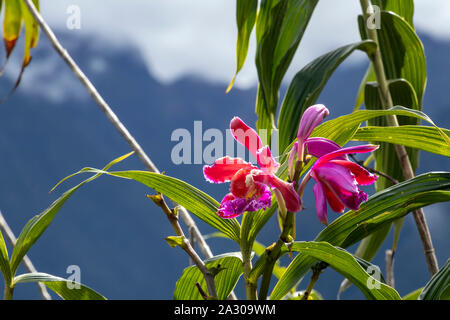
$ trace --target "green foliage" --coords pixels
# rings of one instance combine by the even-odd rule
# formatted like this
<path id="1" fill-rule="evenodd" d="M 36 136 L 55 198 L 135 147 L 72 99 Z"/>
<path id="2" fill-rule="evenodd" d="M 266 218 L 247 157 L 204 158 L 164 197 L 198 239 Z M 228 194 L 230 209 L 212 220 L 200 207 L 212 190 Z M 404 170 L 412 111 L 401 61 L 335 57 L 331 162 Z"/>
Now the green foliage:
<path id="1" fill-rule="evenodd" d="M 225 300 L 233 290 L 242 273 L 242 259 L 240 253 L 227 253 L 205 260 L 204 262 L 207 268 L 211 270 L 212 268 L 220 269 L 214 278 L 217 294 L 219 300 Z M 184 270 L 182 275 L 176 284 L 174 295 L 174 300 L 201 300 L 203 299 L 196 285 L 196 282 L 200 284 L 204 292 L 207 294 L 206 283 L 202 273 L 196 266 L 190 266 Z"/>
<path id="2" fill-rule="evenodd" d="M 256 25 L 257 48 L 256 53 L 256 66 L 258 71 L 259 83 L 256 105 L 256 111 L 258 118 L 257 125 L 257 129 L 265 129 L 269 130 L 269 137 L 272 129 L 275 128 L 275 120 L 278 104 L 280 84 L 282 80 L 302 38 L 318 0 L 266 0 L 261 2 Z"/>
<path id="3" fill-rule="evenodd" d="M 368 235 L 393 221 L 405 215 L 413 209 L 423 207 L 437 202 L 450 201 L 450 173 L 428 173 L 416 177 L 381 191 L 370 197 L 366 203 L 362 204 L 358 211 L 349 211 L 338 218 L 322 231 L 315 239 L 315 241 L 324 241 L 336 246 L 345 248 L 361 240 Z M 271 295 L 271 299 L 281 299 L 294 286 L 299 282 L 316 260 L 308 256 L 300 254 L 295 257 L 275 287 Z M 256 269 L 258 261 L 255 266 Z"/>
<path id="4" fill-rule="evenodd" d="M 450 300 L 450 258 L 441 269 L 431 279 L 425 286 L 421 292 L 418 298 L 420 300 Z"/>
<path id="5" fill-rule="evenodd" d="M 127 179 L 131 179 L 141 183 L 166 196 L 175 202 L 182 206 L 202 220 L 235 241 L 239 243 L 240 231 L 240 226 L 236 219 L 225 219 L 221 218 L 216 214 L 219 207 L 219 203 L 207 194 L 181 180 L 160 174 L 144 171 L 130 171 L 108 172 L 90 168 L 85 170 L 85 172 L 92 172 L 100 174 L 104 173 L 113 176 Z"/>
<path id="6" fill-rule="evenodd" d="M 418 298 L 420 294 L 423 289 L 424 288 L 420 288 L 408 294 L 403 297 L 403 300 L 418 300 Z"/>
<path id="7" fill-rule="evenodd" d="M 229 92 L 233 86 L 236 76 L 243 66 L 245 62 L 247 56 L 250 36 L 255 24 L 258 5 L 258 0 L 236 0 L 236 19 L 238 32 L 236 48 L 236 57 L 237 63 L 235 74 L 228 87 L 226 91 Z"/>
<path id="8" fill-rule="evenodd" d="M 401 299 L 397 292 L 392 288 L 369 275 L 351 254 L 342 249 L 333 246 L 326 242 L 295 242 L 292 247 L 292 251 L 299 252 L 303 255 L 309 256 L 329 264 L 331 268 L 338 272 L 348 279 L 359 288 L 368 299 L 383 300 L 397 300 Z"/>
<path id="9" fill-rule="evenodd" d="M 85 184 L 97 178 L 102 174 L 97 174 L 92 177 L 84 181 L 67 191 L 52 204 L 51 206 L 41 213 L 30 219 L 23 229 L 18 238 L 13 250 L 10 263 L 12 275 L 15 275 L 18 267 L 23 258 L 32 246 L 39 238 L 48 227 L 65 202 L 70 198 L 72 194 Z M 131 153 L 113 160 L 102 170 L 106 170 L 116 163 L 121 161 L 130 155 Z"/>
<path id="10" fill-rule="evenodd" d="M 46 285 L 50 289 L 60 296 L 63 300 L 106 300 L 106 298 L 100 294 L 88 287 L 79 283 L 74 282 L 69 280 L 44 273 L 27 273 L 15 277 L 14 280 L 13 285 L 30 282 L 40 282 Z"/>
<path id="11" fill-rule="evenodd" d="M 298 125 L 304 110 L 315 103 L 327 82 L 337 67 L 355 50 L 361 50 L 369 53 L 375 49 L 376 45 L 371 41 L 368 40 L 344 46 L 323 55 L 319 57 L 307 65 L 295 75 L 289 87 L 281 106 L 280 114 L 278 120 L 278 125 L 280 134 L 279 143 L 280 150 L 284 150 L 297 135 Z"/>
<path id="12" fill-rule="evenodd" d="M 450 157 L 450 146 L 442 137 L 441 132 L 444 132 L 450 138 L 450 131 L 442 128 L 439 131 L 437 128 L 424 126 L 404 125 L 406 126 L 392 127 L 382 127 L 372 126 L 359 128 L 351 140 L 362 141 L 372 141 L 398 144 L 418 149 L 448 157 Z"/>
<path id="13" fill-rule="evenodd" d="M 4 278 L 7 285 L 11 283 L 11 272 L 9 262 L 8 253 L 5 241 L 4 240 L 1 230 L 0 231 L 0 270 Z"/>
<path id="14" fill-rule="evenodd" d="M 379 18 L 381 25 L 377 30 L 379 47 L 381 54 L 383 65 L 391 96 L 394 105 L 399 105 L 417 110 L 422 110 L 422 102 L 426 84 L 426 60 L 423 46 L 413 27 L 413 17 L 414 5 L 412 0 L 400 2 L 396 0 L 377 0 L 372 3 L 378 5 L 382 10 Z M 376 136 L 380 139 L 367 140 L 381 145 L 375 153 L 375 169 L 399 181 L 403 181 L 403 171 L 394 145 L 385 140 L 391 138 L 390 129 L 396 130 L 400 128 L 387 128 L 387 123 L 385 119 L 369 119 L 368 125 L 383 127 L 382 133 Z M 370 82 L 368 78 L 375 81 L 374 73 L 370 66 L 367 72 L 367 78 L 363 80 L 360 90 L 365 87 L 364 97 L 366 109 L 381 110 L 385 107 L 381 101 L 377 82 Z M 378 231 L 362 241 L 357 251 L 358 254 L 369 259 L 373 258 L 388 235 L 391 227 L 387 226 L 382 230 Z M 417 149 L 406 148 L 412 168 L 416 170 L 419 160 L 419 153 Z M 394 238 L 393 249 L 395 251 L 403 223 L 403 218 L 393 222 L 394 228 Z M 391 181 L 381 176 L 376 183 L 376 191 L 382 190 L 392 185 Z M 398 117 L 399 125 L 417 125 L 421 122 L 417 119 Z M 362 27 L 363 23 L 360 16 L 359 23 L 363 40 L 367 37 Z M 401 142 L 401 137 L 397 137 L 395 144 L 405 144 Z M 448 140 L 443 150 L 449 149 Z M 361 99 L 361 91 L 357 99 Z M 419 139 L 415 144 L 421 144 Z"/>
<path id="15" fill-rule="evenodd" d="M 8 61 L 11 54 L 15 47 L 20 36 L 23 24 L 25 31 L 24 50 L 21 68 L 21 70 L 14 87 L 13 90 L 16 89 L 20 82 L 25 69 L 31 61 L 31 49 L 35 48 L 38 42 L 39 34 L 39 27 L 24 1 L 18 0 L 9 0 L 5 2 L 4 9 L 3 32 L 3 36 L 6 52 L 6 60 L 4 64 L 1 68 L 0 75 L 1 75 L 5 66 Z M 34 6 L 39 10 L 40 5 L 38 0 L 32 0 Z M 0 2 L 0 4 L 0 14 L 2 7 Z"/>

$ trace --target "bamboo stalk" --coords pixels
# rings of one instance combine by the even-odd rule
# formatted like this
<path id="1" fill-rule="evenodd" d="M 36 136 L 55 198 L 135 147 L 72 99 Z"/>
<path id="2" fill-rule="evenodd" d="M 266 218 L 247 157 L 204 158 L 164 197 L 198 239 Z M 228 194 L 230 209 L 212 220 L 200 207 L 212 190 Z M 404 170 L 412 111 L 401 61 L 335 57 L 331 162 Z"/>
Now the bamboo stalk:
<path id="1" fill-rule="evenodd" d="M 368 38 L 374 41 L 377 45 L 376 51 L 372 54 L 370 56 L 374 69 L 375 74 L 377 79 L 380 97 L 384 109 L 389 109 L 393 107 L 393 101 L 389 89 L 386 75 L 380 49 L 379 48 L 379 42 L 376 29 L 366 28 Z M 438 264 L 429 229 L 422 209 L 413 210 L 413 215 L 420 237 L 423 247 L 427 265 L 430 274 L 433 275 L 439 271 Z M 394 146 L 402 169 L 403 177 L 407 180 L 412 179 L 415 175 L 408 155 L 406 149 L 403 145 L 399 145 L 395 144 Z M 368 11 L 371 5 L 369 0 L 360 0 L 361 5 L 365 22 L 369 18 Z M 399 126 L 398 120 L 395 115 L 387 115 L 387 121 L 389 126 Z"/>

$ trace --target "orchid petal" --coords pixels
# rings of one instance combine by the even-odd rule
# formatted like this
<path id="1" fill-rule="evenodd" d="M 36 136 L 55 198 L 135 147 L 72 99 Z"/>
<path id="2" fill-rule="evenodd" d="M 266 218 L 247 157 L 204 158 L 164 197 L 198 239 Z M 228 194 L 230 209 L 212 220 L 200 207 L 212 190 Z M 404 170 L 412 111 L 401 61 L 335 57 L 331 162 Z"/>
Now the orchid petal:
<path id="1" fill-rule="evenodd" d="M 221 183 L 231 181 L 232 177 L 240 170 L 245 168 L 250 169 L 258 169 L 240 158 L 233 158 L 226 156 L 227 157 L 220 158 L 215 161 L 213 165 L 209 166 L 204 166 L 203 171 L 205 177 L 209 182 L 214 183 Z"/>
<path id="2" fill-rule="evenodd" d="M 294 183 L 289 183 L 273 175 L 265 174 L 266 173 L 261 173 L 254 176 L 254 180 L 265 184 L 269 184 L 271 187 L 276 188 L 280 191 L 284 199 L 287 211 L 294 212 L 300 211 L 301 207 L 301 200 L 294 187 Z"/>
<path id="3" fill-rule="evenodd" d="M 368 144 L 370 145 L 364 145 L 345 148 L 340 149 L 336 151 L 329 153 L 319 158 L 314 165 L 314 166 L 318 166 L 331 160 L 342 156 L 347 154 L 360 153 L 365 153 L 370 152 L 376 150 L 380 146 L 376 145 L 372 145 Z"/>
<path id="4" fill-rule="evenodd" d="M 334 212 L 338 213 L 342 213 L 346 210 L 344 205 L 339 198 L 331 189 L 326 183 L 322 183 L 322 186 L 324 190 L 326 198 L 330 207 Z"/>
<path id="5" fill-rule="evenodd" d="M 253 156 L 257 159 L 257 150 L 263 147 L 263 144 L 259 136 L 255 130 L 251 128 L 246 124 L 238 117 L 235 117 L 231 120 L 230 125 L 231 133 L 236 140 L 247 148 Z"/>
<path id="6" fill-rule="evenodd" d="M 326 198 L 324 190 L 321 183 L 319 181 L 313 188 L 314 195 L 316 200 L 316 209 L 317 215 L 319 219 L 323 224 L 328 225 L 327 213 L 327 209 Z"/>
<path id="7" fill-rule="evenodd" d="M 317 158 L 319 158 L 327 154 L 338 150 L 342 148 L 338 145 L 338 144 L 331 140 L 325 138 L 319 137 L 311 137 L 313 138 L 308 138 L 305 142 L 306 147 L 309 154 Z M 344 160 L 348 160 L 347 159 L 346 155 L 343 155 L 338 158 Z"/>
<path id="8" fill-rule="evenodd" d="M 353 210 L 357 209 L 364 196 L 362 196 L 354 177 L 350 170 L 342 166 L 329 162 L 328 162 L 316 168 L 312 172 L 313 177 L 319 181 L 325 183 L 333 192 L 345 206 Z"/>
<path id="9" fill-rule="evenodd" d="M 232 177 L 231 182 L 230 189 L 231 193 L 237 197 L 243 198 L 247 197 L 254 184 L 253 177 L 250 173 L 252 169 L 246 168 L 244 168 L 235 173 L 236 174 Z"/>
<path id="10" fill-rule="evenodd" d="M 264 146 L 266 147 L 260 148 L 257 152 L 257 161 L 259 165 L 263 171 L 268 173 L 271 174 L 275 173 L 277 169 L 280 165 L 272 156 L 270 149 L 268 146 Z"/>
<path id="11" fill-rule="evenodd" d="M 293 146 L 289 154 L 288 164 L 289 172 L 289 177 L 292 181 L 295 171 L 295 157 L 298 151 L 298 141 L 296 141 Z"/>
<path id="12" fill-rule="evenodd" d="M 328 109 L 324 105 L 320 104 L 315 105 L 311 106 L 305 110 L 302 116 L 299 126 L 297 137 L 301 144 L 308 138 L 313 130 L 329 113 Z"/>
<path id="13" fill-rule="evenodd" d="M 369 185 L 375 182 L 378 178 L 378 176 L 374 174 L 372 174 L 361 166 L 355 163 L 350 161 L 340 160 L 333 160 L 329 163 L 334 163 L 345 167 L 351 171 L 355 177 L 356 181 L 359 185 Z"/>
<path id="14" fill-rule="evenodd" d="M 264 192 L 260 198 L 256 199 L 252 199 L 248 200 L 244 198 L 239 198 L 230 193 L 225 196 L 222 201 L 219 209 L 217 213 L 220 217 L 225 218 L 234 218 L 238 216 L 247 211 L 256 211 L 261 209 L 265 209 L 271 205 L 271 194 L 270 190 L 266 187 Z"/>

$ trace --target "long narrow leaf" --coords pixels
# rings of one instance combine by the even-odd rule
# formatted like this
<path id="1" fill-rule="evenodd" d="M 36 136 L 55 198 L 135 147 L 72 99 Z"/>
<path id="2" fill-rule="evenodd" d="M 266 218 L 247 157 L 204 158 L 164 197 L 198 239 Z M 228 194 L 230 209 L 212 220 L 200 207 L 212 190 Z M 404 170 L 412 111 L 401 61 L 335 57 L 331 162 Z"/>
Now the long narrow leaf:
<path id="1" fill-rule="evenodd" d="M 376 47 L 374 42 L 367 40 L 338 48 L 317 58 L 306 66 L 296 74 L 289 87 L 281 106 L 280 115 L 278 119 L 278 127 L 280 131 L 280 150 L 284 150 L 287 146 L 295 137 L 298 129 L 299 122 L 303 113 L 306 108 L 315 103 L 322 90 L 335 70 L 353 51 L 358 50 L 369 52 L 374 51 Z"/>
<path id="2" fill-rule="evenodd" d="M 0 270 L 3 275 L 6 284 L 10 284 L 11 282 L 11 273 L 9 261 L 7 248 L 1 230 L 0 231 Z"/>
<path id="3" fill-rule="evenodd" d="M 441 129 L 439 130 L 434 127 L 407 125 L 409 126 L 389 127 L 360 127 L 352 138 L 352 140 L 363 141 L 372 141 L 384 142 L 403 145 L 409 147 L 420 149 L 429 152 L 445 156 L 450 157 L 450 146 L 442 137 L 441 132 L 444 132 L 450 138 L 450 131 L 446 129 Z"/>
<path id="4" fill-rule="evenodd" d="M 255 23 L 258 4 L 258 0 L 236 0 L 236 19 L 238 32 L 236 48 L 236 65 L 237 63 L 235 74 L 232 79 L 226 91 L 226 93 L 230 91 L 234 83 L 236 76 L 243 66 L 245 62 L 247 56 L 249 43 L 249 39 Z"/>
<path id="5" fill-rule="evenodd" d="M 400 300 L 401 298 L 397 292 L 392 288 L 369 275 L 351 254 L 342 249 L 333 246 L 326 242 L 295 242 L 292 247 L 292 251 L 301 252 L 302 255 L 306 255 L 327 263 L 334 269 L 348 279 L 359 288 L 368 299 L 383 300 Z"/>
<path id="6" fill-rule="evenodd" d="M 275 122 L 274 120 L 278 104 L 278 98 L 281 82 L 290 64 L 300 42 L 316 5 L 318 0 L 280 0 L 278 1 L 263 1 L 258 16 L 256 28 L 257 41 L 256 64 L 259 80 L 259 91 L 256 110 L 258 116 L 257 129 L 269 129 L 269 136 Z"/>
<path id="7" fill-rule="evenodd" d="M 29 221 L 22 230 L 18 238 L 12 253 L 10 264 L 11 268 L 11 274 L 15 275 L 18 267 L 23 258 L 31 247 L 37 241 L 53 220 L 66 201 L 70 198 L 72 194 L 82 186 L 100 176 L 102 174 L 97 174 L 89 178 L 67 191 L 48 208 L 38 215 L 29 220 Z M 133 153 L 129 153 L 114 160 L 103 169 L 106 170 L 115 164 L 130 156 Z"/>
<path id="8" fill-rule="evenodd" d="M 242 273 L 242 259 L 240 253 L 227 253 L 213 257 L 204 261 L 206 266 L 210 270 L 214 268 L 218 271 L 214 279 L 216 287 L 217 295 L 219 300 L 225 300 L 233 290 Z M 174 300 L 202 300 L 202 297 L 196 285 L 197 281 L 201 285 L 202 289 L 207 292 L 205 280 L 200 270 L 196 266 L 192 266 L 185 269 L 182 275 L 176 284 L 174 295 Z"/>
<path id="9" fill-rule="evenodd" d="M 431 279 L 426 285 L 423 289 L 419 296 L 418 300 L 450 300 L 450 258 L 445 264 Z"/>
<path id="10" fill-rule="evenodd" d="M 141 183 L 158 192 L 163 194 L 175 202 L 184 207 L 199 218 L 219 231 L 222 232 L 232 239 L 239 243 L 240 235 L 240 226 L 236 219 L 225 219 L 221 218 L 216 214 L 219 207 L 219 203 L 207 194 L 181 180 L 160 174 L 144 171 L 124 171 L 112 172 L 102 171 L 97 169 L 89 168 L 84 172 L 91 172 L 99 174 L 106 174 L 117 177 L 134 180 Z"/>
<path id="11" fill-rule="evenodd" d="M 57 294 L 64 300 L 106 300 L 106 298 L 92 289 L 82 284 L 74 282 L 70 280 L 44 273 L 28 273 L 14 277 L 14 285 L 22 283 L 33 282 L 41 282 Z"/>

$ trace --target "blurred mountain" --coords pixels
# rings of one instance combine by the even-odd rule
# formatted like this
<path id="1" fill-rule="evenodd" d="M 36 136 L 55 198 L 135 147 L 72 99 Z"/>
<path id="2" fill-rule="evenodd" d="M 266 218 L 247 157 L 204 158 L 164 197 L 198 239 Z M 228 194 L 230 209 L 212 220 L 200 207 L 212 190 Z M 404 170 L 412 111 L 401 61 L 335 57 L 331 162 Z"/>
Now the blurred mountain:
<path id="1" fill-rule="evenodd" d="M 49 190 L 62 178 L 87 166 L 100 168 L 113 159 L 128 152 L 128 147 L 52 49 L 43 36 L 18 90 L 8 101 L 0 106 L 0 209 L 17 235 L 28 220 L 45 209 L 66 190 L 75 185 L 82 177 L 72 178 L 49 195 Z M 178 249 L 171 249 L 163 239 L 173 233 L 163 214 L 145 195 L 153 191 L 131 181 L 102 177 L 80 189 L 64 206 L 49 228 L 28 254 L 39 271 L 65 277 L 68 266 L 77 264 L 81 269 L 81 281 L 111 299 L 171 299 L 175 283 L 188 263 L 187 257 Z M 183 179 L 220 200 L 228 186 L 212 185 L 204 181 L 201 164 L 175 165 L 171 160 L 171 150 L 177 142 L 171 140 L 171 133 L 178 128 L 185 128 L 193 134 L 194 121 L 201 120 L 203 129 L 216 128 L 224 132 L 233 116 L 238 115 L 248 123 L 255 124 L 254 103 L 256 90 L 233 89 L 228 95 L 224 93 L 226 85 L 207 82 L 197 77 L 188 76 L 170 84 L 162 84 L 153 78 L 138 52 L 132 47 L 117 48 L 97 39 L 62 33 L 59 38 L 159 168 L 168 175 Z M 450 67 L 448 60 L 450 42 L 445 42 L 422 35 L 427 55 L 429 77 L 424 110 L 440 126 L 450 128 L 450 100 L 448 95 Z M 400 293 L 405 294 L 424 285 L 428 277 L 420 242 L 412 218 L 408 216 L 403 230 L 395 266 L 397 273 L 396 284 Z M 336 71 L 318 101 L 330 107 L 332 118 L 352 111 L 357 88 L 366 68 L 365 64 L 346 64 Z M 448 204 L 433 205 L 426 210 L 440 264 L 450 256 L 446 226 L 450 220 L 444 213 L 449 209 Z M 297 239 L 311 240 L 322 228 L 315 215 L 313 202 L 309 200 L 304 211 L 297 218 Z M 324 273 L 316 287 L 327 299 L 334 299 L 342 278 L 331 269 Z M 422 153 L 420 172 L 435 170 L 450 170 L 450 163 L 438 156 Z M 210 239 L 209 243 L 216 254 L 240 250 L 236 244 L 224 239 Z M 274 219 L 264 228 L 259 240 L 267 246 L 277 238 L 278 228 Z M 38 299 L 39 295 L 33 283 L 16 287 L 15 298 Z M 116 169 L 143 169 L 142 163 L 134 156 L 118 165 Z M 343 294 L 343 299 L 359 299 L 364 297 L 353 287 Z M 11 74 L 1 79 L 1 91 L 7 93 L 12 78 Z M 390 247 L 390 238 L 375 260 L 384 269 L 384 249 Z M 206 234 L 214 230 L 199 220 L 200 230 Z M 236 289 L 239 296 L 244 296 L 241 283 Z M 330 212 L 330 219 L 338 216 Z M 312 198 L 309 189 L 306 197 Z"/>

